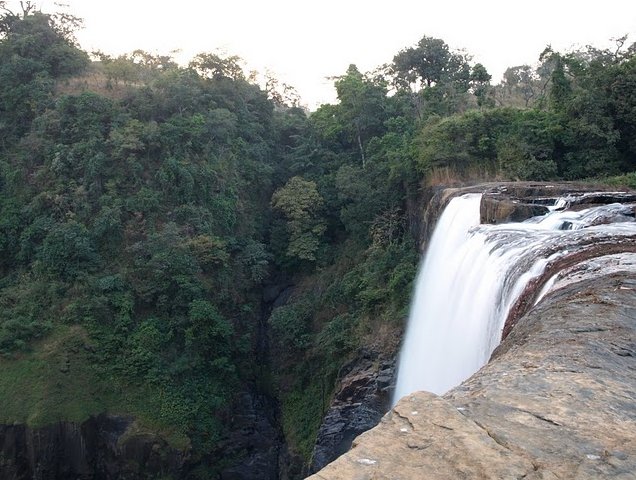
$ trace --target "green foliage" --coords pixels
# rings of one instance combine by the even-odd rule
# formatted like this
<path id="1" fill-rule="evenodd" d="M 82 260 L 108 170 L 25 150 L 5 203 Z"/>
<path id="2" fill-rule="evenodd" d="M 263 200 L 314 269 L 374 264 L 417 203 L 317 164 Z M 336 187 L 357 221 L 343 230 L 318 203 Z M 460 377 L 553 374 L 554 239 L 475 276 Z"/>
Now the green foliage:
<path id="1" fill-rule="evenodd" d="M 416 47 L 410 47 L 403 50 L 394 57 L 393 61 L 396 77 L 400 83 L 408 85 L 420 82 L 429 87 L 451 82 L 459 84 L 465 84 L 467 89 L 470 72 L 465 56 L 458 52 L 452 52 L 447 44 L 440 39 L 424 36 L 418 43 Z"/>
<path id="2" fill-rule="evenodd" d="M 322 415 L 326 410 L 339 370 L 363 344 L 365 334 L 375 338 L 377 324 L 398 325 L 406 315 L 417 264 L 417 255 L 413 242 L 403 228 L 404 224 L 400 214 L 393 210 L 392 215 L 386 214 L 375 222 L 378 232 L 374 237 L 374 241 L 362 255 L 356 242 L 346 242 L 339 251 L 339 255 L 327 269 L 313 275 L 308 290 L 299 291 L 288 304 L 275 308 L 268 321 L 271 327 L 272 348 L 275 356 L 283 411 L 283 426 L 290 449 L 309 460 Z"/>
<path id="3" fill-rule="evenodd" d="M 483 107 L 487 106 L 492 107 L 494 106 L 494 100 L 489 96 L 490 92 L 490 81 L 492 77 L 487 71 L 485 67 L 482 64 L 478 63 L 472 69 L 470 76 L 471 87 L 476 98 L 478 106 Z"/>
<path id="4" fill-rule="evenodd" d="M 129 336 L 127 345 L 128 355 L 126 361 L 126 369 L 134 375 L 144 379 L 145 381 L 159 384 L 163 376 L 160 361 L 163 349 L 167 347 L 171 339 L 171 332 L 166 330 L 161 321 L 155 318 L 148 318 L 141 322 L 134 332 Z"/>
<path id="5" fill-rule="evenodd" d="M 304 387 L 293 391 L 284 397 L 282 407 L 283 413 L 282 424 L 286 439 L 293 448 L 295 452 L 308 461 L 311 457 L 317 432 L 326 409 L 329 396 L 325 390 L 325 384 L 320 381 L 315 381 Z"/>
<path id="6" fill-rule="evenodd" d="M 522 180 L 547 180 L 557 178 L 557 163 L 552 159 L 547 158 L 539 159 L 532 151 L 534 146 L 529 144 L 517 136 L 511 136 L 499 139 L 497 145 L 497 158 L 500 171 L 510 178 Z"/>
<path id="7" fill-rule="evenodd" d="M 459 51 L 451 51 L 448 45 L 441 39 L 425 36 L 413 47 L 409 47 L 402 50 L 394 57 L 390 69 L 395 86 L 409 96 L 419 120 L 432 115 L 445 115 L 459 111 L 464 110 L 468 99 L 466 94 L 471 86 L 471 79 L 474 91 L 480 104 L 486 104 L 487 87 L 489 79 L 488 75 L 483 66 L 479 67 L 471 73 L 468 56 Z"/>
<path id="8" fill-rule="evenodd" d="M 603 178 L 603 182 L 609 185 L 617 187 L 622 188 L 636 189 L 636 172 L 630 172 L 625 174 L 617 176 Z"/>
<path id="9" fill-rule="evenodd" d="M 31 122 L 37 114 L 41 113 L 50 101 L 55 78 L 76 73 L 87 67 L 89 57 L 74 45 L 71 36 L 72 32 L 66 32 L 56 17 L 36 11 L 28 11 L 21 16 L 6 12 L 0 15 L 0 119 L 0 134 L 6 141 L 12 141 L 26 132 Z"/>
<path id="10" fill-rule="evenodd" d="M 275 341 L 281 348 L 282 351 L 299 351 L 308 347 L 311 342 L 311 319 L 313 311 L 313 305 L 309 300 L 279 307 L 274 310 L 270 316 L 269 321 Z"/>
<path id="11" fill-rule="evenodd" d="M 99 263 L 99 258 L 91 241 L 88 230 L 85 226 L 76 222 L 71 221 L 66 223 L 53 226 L 44 239 L 36 255 L 36 269 L 48 275 L 65 280 L 73 280 L 83 273 L 87 273 L 94 269 Z"/>
<path id="12" fill-rule="evenodd" d="M 189 315 L 190 326 L 185 332 L 185 344 L 186 348 L 193 349 L 207 357 L 208 359 L 228 354 L 231 350 L 231 339 L 234 333 L 233 327 L 218 311 L 214 305 L 207 301 L 199 300 L 194 300 L 190 305 L 188 317 Z M 215 361 L 217 367 L 221 367 L 225 362 Z"/>
<path id="13" fill-rule="evenodd" d="M 257 334 L 260 295 L 254 290 L 269 276 L 272 257 L 266 242 L 269 201 L 273 190 L 272 174 L 282 155 L 274 146 L 279 133 L 274 127 L 274 110 L 265 92 L 236 73 L 217 75 L 178 67 L 171 59 L 138 52 L 115 59 L 103 55 L 95 68 L 110 80 L 105 92 L 56 93 L 56 79 L 81 71 L 87 59 L 50 16 L 31 12 L 0 31 L 0 134 L 0 306 L 0 353 L 6 357 L 5 373 L 15 367 L 30 385 L 2 413 L 16 422 L 29 418 L 36 424 L 66 419 L 79 420 L 106 410 L 133 415 L 146 427 L 158 429 L 181 446 L 191 445 L 202 465 L 219 463 L 212 454 L 227 434 L 227 411 L 247 379 L 251 379 L 258 363 L 248 351 Z M 70 365 L 79 382 L 62 382 L 67 366 L 50 379 L 68 387 L 68 395 L 49 385 L 47 377 L 36 372 L 46 360 L 41 349 L 50 347 L 63 361 L 65 353 L 57 353 L 56 335 L 68 327 L 82 335 L 76 367 L 73 353 Z M 53 406 L 35 401 L 42 391 L 50 391 Z M 1 384 L 0 399 L 5 406 L 11 393 Z M 124 94 L 107 94 L 123 82 L 128 89 Z M 229 69 L 235 59 L 217 59 Z M 25 359 L 25 363 L 11 363 L 13 355 Z M 84 389 L 73 402 L 74 389 Z"/>
<path id="14" fill-rule="evenodd" d="M 542 84 L 540 75 L 528 65 L 521 65 L 519 66 L 510 67 L 503 73 L 503 79 L 497 90 L 498 94 L 495 95 L 501 104 L 511 104 L 518 102 L 516 106 L 529 107 L 539 100 L 542 92 Z"/>
<path id="15" fill-rule="evenodd" d="M 286 253 L 289 257 L 296 258 L 302 261 L 315 261 L 317 252 L 320 246 L 321 237 L 326 227 L 321 215 L 324 202 L 314 182 L 305 180 L 295 175 L 286 184 L 275 192 L 272 197 L 272 207 L 282 213 L 287 221 L 287 227 L 289 234 L 289 239 Z"/>
<path id="16" fill-rule="evenodd" d="M 60 295 L 60 284 L 53 282 L 32 280 L 28 278 L 23 278 L 18 281 L 4 285 L 0 292 L 0 354 L 7 355 L 27 349 L 33 340 L 46 336 L 51 330 L 53 326 L 54 314 L 51 310 L 52 306 L 56 304 Z M 43 311 L 48 313 L 43 315 Z"/>
<path id="17" fill-rule="evenodd" d="M 232 56 L 224 58 L 217 54 L 207 53 L 199 53 L 190 63 L 190 67 L 195 70 L 202 76 L 217 79 L 230 78 L 228 79 L 240 80 L 244 79 L 243 69 L 240 65 L 241 61 L 240 57 L 236 56 Z"/>
<path id="18" fill-rule="evenodd" d="M 362 167 L 366 165 L 366 149 L 369 139 L 383 132 L 384 128 L 383 124 L 386 118 L 385 109 L 387 89 L 386 82 L 380 78 L 366 78 L 360 73 L 355 65 L 350 65 L 345 76 L 338 78 L 335 83 L 336 91 L 340 102 L 339 119 L 350 143 L 356 145 L 360 153 Z"/>
<path id="19" fill-rule="evenodd" d="M 258 242 L 252 241 L 246 244 L 238 258 L 238 260 L 250 279 L 255 284 L 259 284 L 267 278 L 270 272 L 270 263 L 272 259 L 272 255 L 268 252 L 266 244 Z"/>
<path id="20" fill-rule="evenodd" d="M 19 249 L 19 233 L 22 227 L 23 220 L 20 214 L 20 209 L 16 203 L 9 201 L 3 201 L 0 205 L 0 271 L 11 267 L 15 265 L 16 259 Z"/>
<path id="21" fill-rule="evenodd" d="M 316 342 L 327 358 L 341 358 L 353 350 L 357 345 L 354 333 L 356 325 L 356 318 L 349 314 L 343 314 L 335 317 L 328 323 L 316 337 Z"/>
<path id="22" fill-rule="evenodd" d="M 560 148 L 563 134 L 559 116 L 552 113 L 532 110 L 499 109 L 480 111 L 474 111 L 429 122 L 422 131 L 420 138 L 421 145 L 417 164 L 420 171 L 426 172 L 431 169 L 450 167 L 456 174 L 467 176 L 486 173 L 520 180 L 537 179 L 551 179 L 556 177 L 558 165 L 564 162 L 563 154 Z"/>

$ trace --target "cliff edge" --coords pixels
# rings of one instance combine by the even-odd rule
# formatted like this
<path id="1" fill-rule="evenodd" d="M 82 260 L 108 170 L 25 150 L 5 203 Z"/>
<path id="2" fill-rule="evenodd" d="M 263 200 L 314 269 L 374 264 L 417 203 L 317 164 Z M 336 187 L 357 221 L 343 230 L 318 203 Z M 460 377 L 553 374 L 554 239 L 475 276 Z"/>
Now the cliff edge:
<path id="1" fill-rule="evenodd" d="M 584 266 L 562 281 L 544 299 L 519 321 L 510 334 L 493 354 L 491 361 L 467 381 L 442 396 L 421 392 L 405 397 L 385 416 L 377 427 L 359 436 L 350 451 L 309 478 L 313 480 L 420 479 L 513 479 L 636 478 L 636 276 L 630 271 L 608 268 L 616 260 L 609 257 Z M 629 263 L 636 258 L 632 256 L 617 263 Z"/>

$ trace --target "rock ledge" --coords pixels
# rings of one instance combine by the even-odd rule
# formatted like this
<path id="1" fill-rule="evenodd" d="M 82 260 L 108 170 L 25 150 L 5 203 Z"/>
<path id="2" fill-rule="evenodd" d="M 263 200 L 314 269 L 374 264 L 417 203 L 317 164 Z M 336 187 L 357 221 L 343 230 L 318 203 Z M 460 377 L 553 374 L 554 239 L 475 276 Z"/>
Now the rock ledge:
<path id="1" fill-rule="evenodd" d="M 377 427 L 359 436 L 350 451 L 310 478 L 314 480 L 419 479 L 584 479 L 601 478 L 636 479 L 636 279 L 629 272 L 615 272 L 602 277 L 570 283 L 547 296 L 521 320 L 495 352 L 490 363 L 461 385 L 441 397 L 425 392 L 419 392 L 403 399 L 385 416 Z"/>

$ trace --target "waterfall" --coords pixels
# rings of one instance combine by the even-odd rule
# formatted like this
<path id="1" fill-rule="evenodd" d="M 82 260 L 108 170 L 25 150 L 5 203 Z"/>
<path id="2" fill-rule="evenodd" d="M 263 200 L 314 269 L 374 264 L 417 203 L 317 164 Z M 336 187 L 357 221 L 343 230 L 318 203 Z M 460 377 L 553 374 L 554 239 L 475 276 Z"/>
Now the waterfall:
<path id="1" fill-rule="evenodd" d="M 508 311 L 530 280 L 541 274 L 550 261 L 572 252 L 595 236 L 601 239 L 610 236 L 636 234 L 636 225 L 631 208 L 618 204 L 590 208 L 579 212 L 557 211 L 558 201 L 551 213 L 541 217 L 535 217 L 525 222 L 496 225 L 479 225 L 481 194 L 469 194 L 453 198 L 440 217 L 419 270 L 405 336 L 400 356 L 394 402 L 414 391 L 425 390 L 441 395 L 469 377 L 485 364 L 499 341 Z"/>

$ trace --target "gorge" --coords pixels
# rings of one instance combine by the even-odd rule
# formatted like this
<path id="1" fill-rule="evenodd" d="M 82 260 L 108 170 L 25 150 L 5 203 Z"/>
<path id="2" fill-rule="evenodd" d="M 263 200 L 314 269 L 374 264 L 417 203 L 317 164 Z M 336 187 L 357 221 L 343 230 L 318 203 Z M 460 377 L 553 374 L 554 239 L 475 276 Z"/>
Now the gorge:
<path id="1" fill-rule="evenodd" d="M 545 216 L 532 216 L 522 223 L 481 224 L 493 202 L 511 204 L 518 213 L 525 208 L 523 201 L 496 193 L 459 195 L 451 200 L 441 216 L 422 267 L 401 358 L 393 409 L 383 418 L 379 426 L 355 440 L 351 451 L 310 478 L 393 478 L 392 472 L 399 468 L 401 478 L 591 478 L 603 477 L 627 478 L 634 471 L 633 436 L 636 425 L 634 369 L 634 274 L 636 270 L 636 226 L 631 194 L 577 193 L 564 200 L 542 196 L 529 200 L 545 206 Z M 509 316 L 524 296 L 532 299 L 530 307 Z M 457 385 L 487 362 L 493 349 L 491 361 L 463 384 Z M 507 336 L 498 348 L 505 322 Z M 451 256 L 444 257 L 443 249 L 449 248 Z M 628 204 L 612 203 L 622 197 Z"/>
<path id="2" fill-rule="evenodd" d="M 75 34 L 82 21 L 64 9 L 48 13 L 33 1 L 0 0 L 0 480 L 201 480 L 298 480 L 319 471 L 341 454 L 358 455 L 367 429 L 387 427 L 385 453 L 402 444 L 416 466 L 426 452 L 436 458 L 466 458 L 468 472 L 488 459 L 511 458 L 517 476 L 529 475 L 529 465 L 547 477 L 582 457 L 593 468 L 631 468 L 630 417 L 633 407 L 632 263 L 636 167 L 636 45 L 619 36 L 610 47 L 537 52 L 537 64 L 510 67 L 499 81 L 462 49 L 424 34 L 417 43 L 403 48 L 378 69 L 364 72 L 353 63 L 332 79 L 337 101 L 308 112 L 291 88 L 267 73 L 247 71 L 240 57 L 212 50 L 190 58 L 140 50 L 119 54 L 82 50 Z M 448 352 L 448 370 L 434 386 L 416 383 L 404 390 L 427 388 L 442 395 L 410 393 L 391 408 L 398 358 L 419 262 L 445 206 L 467 201 L 467 236 L 444 234 L 433 279 L 424 290 L 437 293 L 424 306 L 459 311 L 455 328 L 431 342 L 415 340 L 411 349 Z M 489 454 L 458 455 L 466 439 L 484 440 Z M 359 467 L 391 466 L 372 452 L 353 461 Z M 459 269 L 472 275 L 452 274 L 449 267 L 461 261 L 455 250 L 477 256 Z M 572 453 L 571 460 L 545 457 L 543 448 Z M 479 290 L 479 308 L 455 300 Z M 582 211 L 599 206 L 607 215 L 584 219 Z M 479 311 L 483 327 L 460 325 Z M 531 223 L 550 212 L 561 224 Z M 450 361 L 453 350 L 468 363 Z M 453 295 L 436 290 L 445 282 Z M 341 474 L 353 478 L 367 473 L 357 471 Z"/>

